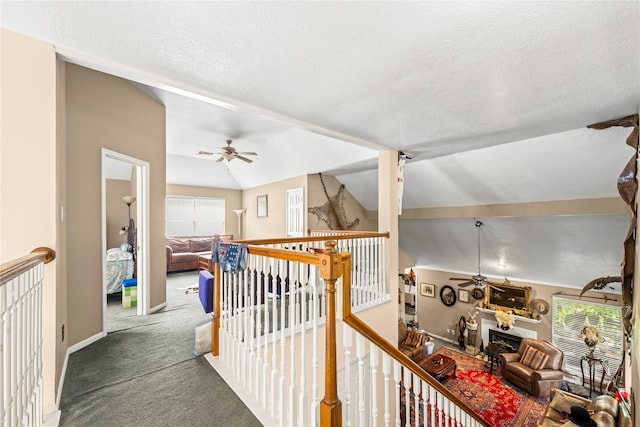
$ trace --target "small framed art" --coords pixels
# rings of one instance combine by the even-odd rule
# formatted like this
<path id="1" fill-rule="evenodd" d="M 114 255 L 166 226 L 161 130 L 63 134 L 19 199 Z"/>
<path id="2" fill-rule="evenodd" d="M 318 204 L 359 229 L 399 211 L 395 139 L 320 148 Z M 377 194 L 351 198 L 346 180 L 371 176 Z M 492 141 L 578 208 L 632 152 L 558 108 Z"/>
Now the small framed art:
<path id="1" fill-rule="evenodd" d="M 264 195 L 257 196 L 257 217 L 259 218 L 263 218 L 268 216 L 268 197 L 266 194 Z"/>
<path id="2" fill-rule="evenodd" d="M 459 289 L 458 293 L 458 297 L 461 303 L 462 302 L 468 303 L 469 301 L 469 297 L 470 295 L 468 290 L 460 289 Z"/>
<path id="3" fill-rule="evenodd" d="M 422 296 L 431 297 L 431 298 L 435 298 L 435 285 L 433 284 L 425 283 L 421 283 L 420 286 L 420 291 Z"/>

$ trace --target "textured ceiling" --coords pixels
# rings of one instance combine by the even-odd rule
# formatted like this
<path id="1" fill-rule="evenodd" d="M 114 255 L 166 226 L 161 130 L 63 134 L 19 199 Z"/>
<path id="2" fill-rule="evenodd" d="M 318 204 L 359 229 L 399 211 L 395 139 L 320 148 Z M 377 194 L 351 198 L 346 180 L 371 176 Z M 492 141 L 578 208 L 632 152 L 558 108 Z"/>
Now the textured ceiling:
<path id="1" fill-rule="evenodd" d="M 412 156 L 405 173 L 404 205 L 405 209 L 604 197 L 615 197 L 615 179 L 630 155 L 623 142 L 629 130 L 585 130 L 587 124 L 638 113 L 640 102 L 640 2 L 28 2 L 1 2 L 1 27 L 53 43 L 61 58 L 129 79 L 167 106 L 167 181 L 173 183 L 243 189 L 305 173 L 334 173 L 367 209 L 377 209 L 376 149 L 398 149 Z M 578 215 L 559 218 L 482 218 L 504 246 L 494 245 L 514 265 L 504 273 L 525 280 L 552 283 L 583 283 L 598 275 L 615 274 L 619 256 L 614 249 L 626 219 L 615 216 Z M 474 272 L 476 253 L 472 219 L 400 220 L 400 244 L 421 264 L 463 272 Z M 194 155 L 199 150 L 214 151 L 232 137 L 239 151 L 255 151 L 259 154 L 251 166 L 237 161 L 227 164 Z M 543 232 L 562 237 L 563 245 L 553 244 L 555 238 L 540 239 Z M 461 231 L 460 222 L 471 225 L 472 237 Z"/>

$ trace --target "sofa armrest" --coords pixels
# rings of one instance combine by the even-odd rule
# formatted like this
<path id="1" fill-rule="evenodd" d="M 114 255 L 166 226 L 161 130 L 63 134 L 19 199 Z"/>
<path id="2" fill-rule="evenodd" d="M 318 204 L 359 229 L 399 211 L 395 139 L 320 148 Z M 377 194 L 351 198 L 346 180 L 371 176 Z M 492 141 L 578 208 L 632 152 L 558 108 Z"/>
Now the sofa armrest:
<path id="1" fill-rule="evenodd" d="M 522 356 L 518 353 L 501 353 L 499 357 L 501 362 L 504 367 L 505 363 L 509 363 L 518 362 Z"/>
<path id="2" fill-rule="evenodd" d="M 553 370 L 541 370 L 539 371 L 534 371 L 533 374 L 534 379 L 539 380 L 537 381 L 558 380 L 562 380 L 563 376 L 563 371 Z"/>
<path id="3" fill-rule="evenodd" d="M 173 249 L 169 246 L 166 246 L 166 261 L 167 267 L 171 264 L 172 260 L 173 253 Z"/>

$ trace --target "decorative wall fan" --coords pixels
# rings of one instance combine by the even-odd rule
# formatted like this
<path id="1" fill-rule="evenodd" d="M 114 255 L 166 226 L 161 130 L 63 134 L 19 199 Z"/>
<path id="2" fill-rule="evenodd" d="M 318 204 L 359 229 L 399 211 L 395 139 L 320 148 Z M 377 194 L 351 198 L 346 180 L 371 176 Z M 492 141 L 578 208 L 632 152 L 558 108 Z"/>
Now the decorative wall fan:
<path id="1" fill-rule="evenodd" d="M 463 283 L 459 283 L 458 286 L 463 288 L 472 285 L 476 286 L 478 288 L 484 288 L 486 284 L 497 290 L 502 291 L 502 289 L 492 286 L 491 286 L 491 282 L 487 281 L 487 278 L 481 274 L 481 257 L 480 234 L 480 230 L 484 224 L 480 221 L 476 221 L 475 224 L 478 230 L 477 238 L 478 254 L 478 274 L 471 277 L 471 279 L 465 278 L 459 278 L 451 277 L 450 280 L 463 281 Z"/>
<path id="2" fill-rule="evenodd" d="M 224 160 L 230 161 L 234 159 L 239 159 L 245 162 L 250 163 L 254 161 L 244 156 L 257 156 L 257 153 L 253 152 L 238 152 L 235 148 L 231 146 L 233 140 L 230 139 L 226 140 L 227 146 L 218 148 L 223 152 L 214 153 L 212 152 L 200 151 L 196 154 L 201 155 L 220 155 L 220 157 L 215 161 L 220 162 Z"/>

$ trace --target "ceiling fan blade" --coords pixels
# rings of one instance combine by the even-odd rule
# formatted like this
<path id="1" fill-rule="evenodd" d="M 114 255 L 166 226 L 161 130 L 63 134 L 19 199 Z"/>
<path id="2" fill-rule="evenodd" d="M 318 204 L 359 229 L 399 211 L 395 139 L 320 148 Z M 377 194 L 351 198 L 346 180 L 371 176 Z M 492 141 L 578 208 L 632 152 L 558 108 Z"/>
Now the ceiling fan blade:
<path id="1" fill-rule="evenodd" d="M 505 290 L 497 287 L 493 285 L 489 284 L 489 287 L 496 290 L 497 291 L 501 292 L 505 292 Z"/>
<path id="2" fill-rule="evenodd" d="M 252 160 L 239 155 L 236 155 L 235 158 L 242 160 L 248 163 L 252 163 L 254 161 Z"/>
<path id="3" fill-rule="evenodd" d="M 458 278 L 452 277 L 448 280 L 455 280 L 468 281 L 471 279 L 467 278 Z"/>
<path id="4" fill-rule="evenodd" d="M 253 152 L 236 152 L 236 154 L 241 155 L 246 155 L 257 156 L 257 153 Z"/>
<path id="5" fill-rule="evenodd" d="M 217 153 L 208 152 L 204 151 L 200 151 L 196 154 L 199 155 L 213 155 Z"/>
<path id="6" fill-rule="evenodd" d="M 216 162 L 220 162 L 224 160 L 225 159 L 224 156 L 219 157 L 216 161 Z"/>
<path id="7" fill-rule="evenodd" d="M 476 282 L 472 281 L 466 281 L 468 282 L 459 283 L 458 286 L 461 287 L 467 287 L 474 284 Z"/>

